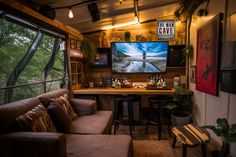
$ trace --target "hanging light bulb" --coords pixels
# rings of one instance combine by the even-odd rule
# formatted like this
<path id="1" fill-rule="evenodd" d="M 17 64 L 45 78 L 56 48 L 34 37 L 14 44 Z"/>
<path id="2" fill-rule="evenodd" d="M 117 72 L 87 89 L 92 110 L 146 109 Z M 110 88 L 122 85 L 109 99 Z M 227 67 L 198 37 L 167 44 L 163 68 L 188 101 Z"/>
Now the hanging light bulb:
<path id="1" fill-rule="evenodd" d="M 69 18 L 73 18 L 74 16 L 71 8 L 69 8 L 69 12 L 68 16 Z"/>
<path id="2" fill-rule="evenodd" d="M 119 3 L 122 4 L 123 0 L 119 0 Z"/>

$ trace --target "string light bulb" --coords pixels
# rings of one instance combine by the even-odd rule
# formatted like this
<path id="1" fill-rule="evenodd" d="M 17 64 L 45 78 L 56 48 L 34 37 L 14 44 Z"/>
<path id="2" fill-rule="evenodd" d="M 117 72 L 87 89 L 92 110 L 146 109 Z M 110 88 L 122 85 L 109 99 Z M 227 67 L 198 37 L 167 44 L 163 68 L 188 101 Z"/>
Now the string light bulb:
<path id="1" fill-rule="evenodd" d="M 69 12 L 68 16 L 69 18 L 73 18 L 74 16 L 71 8 L 69 8 Z"/>

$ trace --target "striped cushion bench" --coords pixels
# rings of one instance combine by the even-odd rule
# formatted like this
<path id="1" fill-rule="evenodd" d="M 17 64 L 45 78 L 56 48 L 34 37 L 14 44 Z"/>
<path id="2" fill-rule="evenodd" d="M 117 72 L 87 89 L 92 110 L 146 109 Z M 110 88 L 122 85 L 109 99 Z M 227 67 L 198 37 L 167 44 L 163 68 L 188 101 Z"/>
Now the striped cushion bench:
<path id="1" fill-rule="evenodd" d="M 188 124 L 186 125 L 177 127 L 173 127 L 172 129 L 173 135 L 174 133 L 174 138 L 172 146 L 174 149 L 175 145 L 177 139 L 183 146 L 183 157 L 186 157 L 187 150 L 187 146 L 196 146 L 201 145 L 202 151 L 202 157 L 206 157 L 206 144 L 205 144 L 210 138 L 209 134 L 205 129 L 201 128 L 200 127 L 193 124 Z"/>

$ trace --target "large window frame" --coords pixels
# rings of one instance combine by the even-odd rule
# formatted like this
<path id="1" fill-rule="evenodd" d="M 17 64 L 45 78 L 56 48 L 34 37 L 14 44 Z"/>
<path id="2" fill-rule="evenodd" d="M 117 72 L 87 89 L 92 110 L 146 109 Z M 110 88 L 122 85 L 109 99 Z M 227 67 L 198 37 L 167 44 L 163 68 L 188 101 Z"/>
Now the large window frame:
<path id="1" fill-rule="evenodd" d="M 64 76 L 61 77 L 63 78 L 57 79 L 47 79 L 48 74 L 52 69 L 55 62 L 56 57 L 56 53 L 60 50 L 59 49 L 61 43 L 65 43 L 66 37 L 66 33 L 58 31 L 56 28 L 52 28 L 51 26 L 41 23 L 25 15 L 24 15 L 20 17 L 13 11 L 6 10 L 4 7 L 4 9 L 0 7 L 0 19 L 3 18 L 8 21 L 10 22 L 38 32 L 37 36 L 35 37 L 34 41 L 28 49 L 28 54 L 32 53 L 30 57 L 26 55 L 22 57 L 21 61 L 17 64 L 11 73 L 12 73 L 7 82 L 5 86 L 1 86 L 0 88 L 0 92 L 4 91 L 4 102 L 0 102 L 0 104 L 3 104 L 8 103 L 12 101 L 13 90 L 17 88 L 22 88 L 27 86 L 42 85 L 43 87 L 43 92 L 47 92 L 48 91 L 47 86 L 48 83 L 59 82 L 57 81 L 65 83 L 64 87 L 68 86 L 68 84 L 66 80 L 68 80 L 68 66 L 67 64 L 68 60 L 67 51 L 63 49 L 64 59 L 64 66 L 63 64 Z M 44 80 L 42 80 L 30 83 L 20 84 L 15 84 L 16 81 L 18 77 L 21 73 L 22 72 L 21 68 L 27 66 L 30 60 L 34 55 L 33 51 L 38 48 L 40 40 L 42 40 L 40 36 L 43 36 L 44 34 L 52 37 L 55 38 L 55 41 L 53 50 L 49 60 L 47 64 L 45 65 L 44 70 Z"/>

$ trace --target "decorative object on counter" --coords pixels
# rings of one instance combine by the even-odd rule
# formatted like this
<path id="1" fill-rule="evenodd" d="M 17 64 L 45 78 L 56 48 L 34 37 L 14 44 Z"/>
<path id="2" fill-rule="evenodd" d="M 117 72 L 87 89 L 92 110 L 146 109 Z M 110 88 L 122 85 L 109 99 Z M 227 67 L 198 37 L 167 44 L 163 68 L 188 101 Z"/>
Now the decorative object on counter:
<path id="1" fill-rule="evenodd" d="M 161 75 L 152 75 L 148 81 L 146 87 L 148 89 L 162 89 L 167 88 L 166 81 Z"/>
<path id="2" fill-rule="evenodd" d="M 94 86 L 94 82 L 89 82 L 89 88 L 93 88 Z"/>
<path id="3" fill-rule="evenodd" d="M 232 142 L 236 142 L 236 124 L 233 124 L 229 125 L 227 119 L 223 118 L 218 118 L 217 121 L 217 128 L 216 126 L 208 125 L 202 127 L 206 128 L 211 129 L 216 135 L 221 137 L 222 141 L 221 149 L 219 151 L 215 151 L 215 156 L 213 157 L 228 157 L 230 154 L 230 143 Z"/>
<path id="4" fill-rule="evenodd" d="M 119 76 L 112 79 L 112 87 L 115 88 L 131 88 L 132 86 L 131 80 L 129 79 L 125 76 Z"/>

